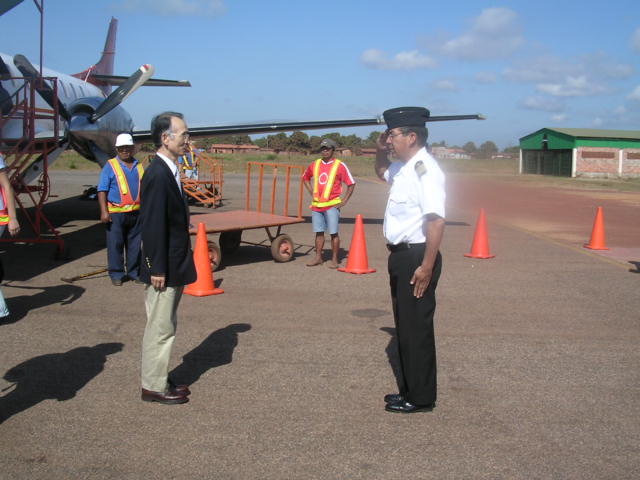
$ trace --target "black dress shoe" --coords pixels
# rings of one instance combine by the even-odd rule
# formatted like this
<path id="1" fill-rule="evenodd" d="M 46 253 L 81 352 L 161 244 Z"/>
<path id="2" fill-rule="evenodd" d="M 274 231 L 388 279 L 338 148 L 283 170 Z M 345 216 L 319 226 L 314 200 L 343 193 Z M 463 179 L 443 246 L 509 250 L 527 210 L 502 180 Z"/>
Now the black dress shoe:
<path id="1" fill-rule="evenodd" d="M 181 404 L 190 401 L 186 395 L 170 391 L 166 393 L 150 391 L 151 390 L 142 389 L 141 400 L 151 402 L 156 402 L 164 404 Z"/>
<path id="2" fill-rule="evenodd" d="M 384 409 L 389 412 L 401 413 L 431 412 L 435 407 L 435 403 L 431 404 L 423 405 L 416 405 L 404 400 L 399 402 L 387 404 Z"/>
<path id="3" fill-rule="evenodd" d="M 397 403 L 404 400 L 404 397 L 400 394 L 388 394 L 384 396 L 384 402 L 388 404 L 391 403 Z"/>
<path id="4" fill-rule="evenodd" d="M 191 392 L 188 386 L 186 385 L 179 385 L 175 384 L 172 380 L 169 379 L 168 382 L 169 390 L 174 393 L 183 395 L 187 395 L 187 396 L 191 394 Z"/>

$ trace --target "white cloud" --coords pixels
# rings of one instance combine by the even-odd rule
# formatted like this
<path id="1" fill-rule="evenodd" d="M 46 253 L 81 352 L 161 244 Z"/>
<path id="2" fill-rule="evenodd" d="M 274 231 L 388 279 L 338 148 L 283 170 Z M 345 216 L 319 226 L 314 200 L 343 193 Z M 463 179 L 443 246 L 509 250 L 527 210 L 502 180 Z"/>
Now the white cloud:
<path id="1" fill-rule="evenodd" d="M 595 117 L 592 121 L 592 125 L 596 127 L 602 126 L 604 123 L 603 119 L 599 117 Z"/>
<path id="2" fill-rule="evenodd" d="M 454 82 L 450 80 L 443 79 L 441 80 L 433 81 L 432 86 L 435 88 L 439 90 L 456 91 L 459 89 L 458 88 Z"/>
<path id="3" fill-rule="evenodd" d="M 567 114 L 563 114 L 556 114 L 551 116 L 551 120 L 554 122 L 560 123 L 564 122 L 567 118 Z"/>
<path id="4" fill-rule="evenodd" d="M 614 114 L 619 115 L 624 115 L 626 112 L 627 114 L 627 109 L 624 105 L 620 105 L 614 109 Z"/>
<path id="5" fill-rule="evenodd" d="M 631 45 L 632 49 L 637 51 L 640 52 L 640 27 L 633 32 L 631 39 Z"/>
<path id="6" fill-rule="evenodd" d="M 524 42 L 520 27 L 517 21 L 517 15 L 513 10 L 506 8 L 488 8 L 481 11 L 479 16 L 473 19 L 471 29 L 467 32 L 455 38 L 442 42 L 435 47 L 443 54 L 460 59 L 475 60 L 506 57 L 518 49 Z"/>
<path id="7" fill-rule="evenodd" d="M 551 55 L 546 55 L 528 59 L 515 66 L 505 69 L 503 75 L 507 80 L 524 83 L 560 83 L 568 77 L 578 77 L 582 76 L 602 80 L 626 78 L 634 74 L 634 68 L 629 64 L 620 63 L 603 53 L 599 52 L 580 56 L 572 60 Z"/>
<path id="8" fill-rule="evenodd" d="M 568 76 L 562 81 L 555 83 L 541 83 L 536 85 L 536 89 L 539 91 L 550 95 L 562 97 L 569 97 L 588 96 L 595 95 L 607 92 L 608 88 L 591 81 L 584 75 L 576 77 Z"/>
<path id="9" fill-rule="evenodd" d="M 564 108 L 563 104 L 557 99 L 555 98 L 539 96 L 531 96 L 526 98 L 521 102 L 521 106 L 527 109 L 533 110 L 537 110 L 549 112 L 561 112 Z"/>
<path id="10" fill-rule="evenodd" d="M 180 15 L 188 16 L 197 15 L 215 16 L 225 13 L 226 9 L 224 0 L 124 0 L 118 5 L 126 10 L 135 11 L 143 11 L 147 13 L 154 13 L 167 16 Z"/>
<path id="11" fill-rule="evenodd" d="M 434 68 L 437 64 L 434 59 L 415 50 L 410 51 L 400 52 L 391 57 L 385 52 L 381 50 L 372 48 L 364 51 L 361 57 L 361 61 L 369 67 L 382 70 L 412 70 L 424 68 Z"/>
<path id="12" fill-rule="evenodd" d="M 639 84 L 627 97 L 628 99 L 633 100 L 640 101 L 640 86 Z"/>
<path id="13" fill-rule="evenodd" d="M 497 79 L 496 75 L 492 72 L 477 72 L 475 75 L 475 80 L 480 83 L 489 84 L 496 83 Z"/>

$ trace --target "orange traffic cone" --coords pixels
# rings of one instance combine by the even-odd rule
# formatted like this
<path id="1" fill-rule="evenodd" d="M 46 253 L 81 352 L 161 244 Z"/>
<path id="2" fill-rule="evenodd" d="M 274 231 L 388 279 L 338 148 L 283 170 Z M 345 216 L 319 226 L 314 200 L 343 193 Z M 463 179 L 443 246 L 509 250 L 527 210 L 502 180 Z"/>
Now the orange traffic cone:
<path id="1" fill-rule="evenodd" d="M 463 255 L 466 257 L 484 259 L 494 258 L 496 256 L 490 254 L 488 236 L 486 228 L 486 221 L 484 209 L 481 207 L 477 223 L 472 246 L 470 253 Z"/>
<path id="2" fill-rule="evenodd" d="M 362 215 L 358 214 L 356 217 L 355 227 L 350 249 L 348 255 L 346 268 L 339 268 L 338 271 L 356 274 L 374 273 L 377 270 L 368 268 L 368 260 Z"/>
<path id="3" fill-rule="evenodd" d="M 590 243 L 584 245 L 585 249 L 586 248 L 597 250 L 610 250 L 606 246 L 605 238 L 604 221 L 602 207 L 598 207 L 593 227 L 591 236 Z"/>
<path id="4" fill-rule="evenodd" d="M 184 293 L 193 296 L 204 296 L 220 294 L 224 293 L 224 290 L 215 287 L 209 254 L 205 226 L 201 221 L 198 226 L 198 230 L 194 254 L 194 258 L 197 274 L 197 280 L 193 283 L 186 286 Z"/>

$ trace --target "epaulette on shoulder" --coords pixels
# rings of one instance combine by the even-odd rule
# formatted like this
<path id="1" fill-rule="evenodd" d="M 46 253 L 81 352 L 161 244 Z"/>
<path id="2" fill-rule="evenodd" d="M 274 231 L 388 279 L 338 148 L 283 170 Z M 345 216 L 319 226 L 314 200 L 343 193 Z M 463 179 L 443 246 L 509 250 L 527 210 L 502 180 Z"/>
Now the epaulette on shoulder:
<path id="1" fill-rule="evenodd" d="M 423 162 L 423 161 L 420 160 L 416 162 L 414 167 L 415 171 L 419 177 L 422 177 L 427 171 L 427 169 Z"/>

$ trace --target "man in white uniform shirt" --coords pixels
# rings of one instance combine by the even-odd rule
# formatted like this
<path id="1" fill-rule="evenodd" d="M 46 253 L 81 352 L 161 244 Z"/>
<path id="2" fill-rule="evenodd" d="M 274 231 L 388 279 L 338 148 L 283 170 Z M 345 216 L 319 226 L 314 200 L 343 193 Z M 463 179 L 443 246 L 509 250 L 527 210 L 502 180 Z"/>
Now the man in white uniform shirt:
<path id="1" fill-rule="evenodd" d="M 383 116 L 388 128 L 377 141 L 376 174 L 391 185 L 384 221 L 384 233 L 390 253 L 388 263 L 390 285 L 400 362 L 399 393 L 385 395 L 386 410 L 391 412 L 410 413 L 433 410 L 436 399 L 436 354 L 433 321 L 436 303 L 435 293 L 441 270 L 441 257 L 439 250 L 445 226 L 445 200 L 444 175 L 437 163 L 426 150 L 427 131 L 425 124 L 429 116 L 429 110 L 419 107 L 402 107 L 384 111 Z"/>

